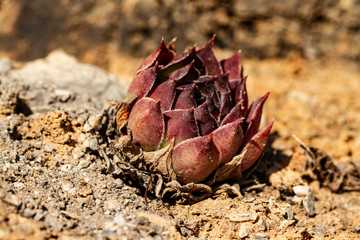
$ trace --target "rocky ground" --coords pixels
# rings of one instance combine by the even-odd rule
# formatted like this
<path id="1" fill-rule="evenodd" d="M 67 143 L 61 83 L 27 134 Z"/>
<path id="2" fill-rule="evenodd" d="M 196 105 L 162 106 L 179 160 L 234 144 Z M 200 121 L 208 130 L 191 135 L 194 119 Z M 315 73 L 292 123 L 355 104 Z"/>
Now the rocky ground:
<path id="1" fill-rule="evenodd" d="M 230 195 L 220 192 L 205 200 L 190 205 L 158 200 L 151 194 L 145 197 L 145 191 L 124 181 L 109 170 L 109 164 L 101 152 L 108 144 L 102 132 L 96 126 L 97 117 L 112 98 L 118 100 L 123 98 L 132 74 L 142 60 L 121 56 L 116 57 L 117 65 L 126 66 L 118 78 L 94 66 L 78 63 L 76 59 L 60 51 L 54 51 L 45 58 L 25 63 L 11 61 L 5 58 L 0 59 L 0 225 L 0 239 L 247 239 L 360 239 L 360 98 L 358 92 L 360 88 L 360 71 L 355 63 L 343 61 L 308 61 L 298 58 L 283 60 L 249 60 L 244 62 L 245 73 L 249 75 L 248 90 L 251 99 L 261 96 L 267 89 L 272 91 L 264 110 L 264 122 L 275 119 L 273 133 L 262 162 L 250 181 L 240 186 L 240 195 Z M 228 56 L 228 52 L 216 52 L 222 57 Z M 102 124 L 106 124 L 109 119 L 102 119 Z"/>

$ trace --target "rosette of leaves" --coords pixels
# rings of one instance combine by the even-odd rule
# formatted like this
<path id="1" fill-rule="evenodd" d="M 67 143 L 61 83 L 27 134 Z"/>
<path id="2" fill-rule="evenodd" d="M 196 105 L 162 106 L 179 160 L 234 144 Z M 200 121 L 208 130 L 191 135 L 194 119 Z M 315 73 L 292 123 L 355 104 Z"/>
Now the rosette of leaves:
<path id="1" fill-rule="evenodd" d="M 117 125 L 121 133 L 130 137 L 132 145 L 137 146 L 143 152 L 145 164 L 151 165 L 150 169 L 161 174 L 168 180 L 176 180 L 182 184 L 190 184 L 205 183 L 210 186 L 214 183 L 241 179 L 245 172 L 251 171 L 257 164 L 262 154 L 273 124 L 271 121 L 266 127 L 259 131 L 259 127 L 264 103 L 269 96 L 269 92 L 262 97 L 254 100 L 249 107 L 246 85 L 246 79 L 240 66 L 240 51 L 229 58 L 219 62 L 213 51 L 214 36 L 206 45 L 198 49 L 194 47 L 177 57 L 174 51 L 174 41 L 167 45 L 162 41 L 157 49 L 144 60 L 136 72 L 133 80 L 128 88 L 127 97 L 117 112 Z"/>

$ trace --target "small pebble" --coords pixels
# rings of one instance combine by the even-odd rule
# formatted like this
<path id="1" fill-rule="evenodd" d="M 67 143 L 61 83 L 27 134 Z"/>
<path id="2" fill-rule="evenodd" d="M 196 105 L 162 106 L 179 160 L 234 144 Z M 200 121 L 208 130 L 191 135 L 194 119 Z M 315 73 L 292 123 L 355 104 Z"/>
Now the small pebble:
<path id="1" fill-rule="evenodd" d="M 23 214 L 24 217 L 28 217 L 29 218 L 35 216 L 36 212 L 35 210 L 29 208 L 25 208 Z"/>
<path id="2" fill-rule="evenodd" d="M 249 234 L 251 230 L 249 223 L 245 223 L 241 224 L 239 231 L 239 234 L 238 234 L 240 238 L 246 238 Z"/>
<path id="3" fill-rule="evenodd" d="M 280 224 L 279 230 L 280 229 L 285 229 L 294 224 L 295 222 L 295 220 L 283 220 Z"/>
<path id="4" fill-rule="evenodd" d="M 34 147 L 38 149 L 40 149 L 42 147 L 43 143 L 40 141 L 36 142 L 33 144 L 33 148 Z"/>
<path id="5" fill-rule="evenodd" d="M 138 224 L 141 225 L 145 226 L 149 225 L 150 222 L 149 222 L 148 218 L 143 216 L 139 216 L 137 220 Z"/>
<path id="6" fill-rule="evenodd" d="M 248 213 L 250 214 L 245 214 L 240 216 L 238 215 L 233 214 L 229 214 L 226 216 L 230 221 L 235 222 L 248 222 L 246 221 L 254 222 L 256 221 L 258 216 L 254 214 L 252 214 Z"/>
<path id="7" fill-rule="evenodd" d="M 309 231 L 313 231 L 317 236 L 321 236 L 325 235 L 325 234 L 327 231 L 328 227 L 326 226 L 318 226 L 310 228 L 306 229 Z"/>
<path id="8" fill-rule="evenodd" d="M 44 214 L 43 210 L 39 209 L 38 209 L 34 211 L 36 211 L 35 217 L 34 215 L 34 220 L 40 221 L 42 218 L 43 220 Z"/>
<path id="9" fill-rule="evenodd" d="M 56 94 L 54 95 L 57 95 L 61 103 L 62 102 L 66 102 L 71 98 L 71 94 L 72 94 L 70 91 L 62 89 L 55 89 L 54 93 Z"/>
<path id="10" fill-rule="evenodd" d="M 14 206 L 17 207 L 19 207 L 20 206 L 22 202 L 20 198 L 20 197 L 17 196 L 17 195 L 7 192 L 3 198 L 3 200 L 4 202 Z"/>
<path id="11" fill-rule="evenodd" d="M 63 224 L 54 216 L 50 214 L 48 214 L 45 218 L 45 223 L 48 223 L 53 229 L 57 231 L 61 231 Z"/>
<path id="12" fill-rule="evenodd" d="M 261 218 L 259 222 L 258 223 L 258 227 L 260 231 L 266 231 L 267 229 L 266 220 L 262 218 Z"/>
<path id="13" fill-rule="evenodd" d="M 264 233 L 258 233 L 251 235 L 251 239 L 262 240 L 263 239 L 267 239 L 267 235 Z"/>
<path id="14" fill-rule="evenodd" d="M 189 229 L 185 227 L 180 227 L 180 233 L 182 236 L 187 238 L 188 237 L 192 236 L 193 234 L 193 232 Z"/>
<path id="15" fill-rule="evenodd" d="M 67 172 L 71 170 L 72 166 L 70 164 L 66 164 L 62 166 L 61 166 L 60 170 L 64 172 Z"/>
<path id="16" fill-rule="evenodd" d="M 73 152 L 72 155 L 75 160 L 77 160 L 81 158 L 85 155 L 84 152 Z"/>
<path id="17" fill-rule="evenodd" d="M 12 66 L 11 67 L 11 63 L 10 59 L 6 58 L 0 58 L 0 74 L 6 74 L 10 71 Z"/>
<path id="18" fill-rule="evenodd" d="M 15 182 L 14 185 L 15 188 L 20 188 L 20 189 L 25 187 L 25 184 L 21 182 Z"/>
<path id="19" fill-rule="evenodd" d="M 292 220 L 294 217 L 294 213 L 293 209 L 291 205 L 290 205 L 286 207 L 285 210 L 286 216 L 285 216 L 287 220 Z"/>
<path id="20" fill-rule="evenodd" d="M 98 142 L 96 138 L 91 138 L 89 145 L 89 148 L 94 151 L 96 151 L 98 148 Z"/>
<path id="21" fill-rule="evenodd" d="M 311 191 L 312 193 L 312 190 L 310 186 L 306 186 L 298 185 L 300 186 L 295 186 L 293 187 L 293 191 L 295 194 L 296 195 L 301 197 L 303 196 L 307 196 Z"/>
<path id="22" fill-rule="evenodd" d="M 53 151 L 53 147 L 50 145 L 45 145 L 44 147 L 44 151 L 49 153 Z"/>
<path id="23" fill-rule="evenodd" d="M 83 159 L 79 161 L 78 166 L 77 164 L 78 169 L 86 169 L 88 166 L 89 168 L 89 166 L 91 162 L 85 159 Z"/>
<path id="24" fill-rule="evenodd" d="M 355 144 L 356 146 L 360 147 L 360 134 L 357 138 L 356 136 Z"/>
<path id="25" fill-rule="evenodd" d="M 62 181 L 60 182 L 62 190 L 65 192 L 69 191 L 70 189 L 74 187 L 73 183 L 69 181 Z"/>
<path id="26" fill-rule="evenodd" d="M 303 204 L 306 211 L 310 217 L 315 215 L 316 213 L 316 208 L 315 199 L 313 195 L 311 194 L 310 194 L 306 196 L 303 201 Z"/>
<path id="27" fill-rule="evenodd" d="M 102 127 L 101 120 L 101 116 L 90 116 L 88 120 L 89 125 L 94 129 L 96 130 L 100 130 Z"/>
<path id="28" fill-rule="evenodd" d="M 58 203 L 57 206 L 61 209 L 65 209 L 66 205 L 64 201 L 62 201 Z"/>
<path id="29" fill-rule="evenodd" d="M 83 130 L 86 132 L 90 132 L 93 128 L 90 124 L 86 123 L 85 123 L 83 127 Z"/>
<path id="30" fill-rule="evenodd" d="M 302 202 L 302 198 L 298 196 L 295 195 L 292 199 L 292 202 L 297 203 L 298 203 Z"/>
<path id="31" fill-rule="evenodd" d="M 114 220 L 114 223 L 121 227 L 125 225 L 126 222 L 123 216 L 119 214 L 115 216 L 113 222 Z"/>
<path id="32" fill-rule="evenodd" d="M 90 149 L 90 141 L 87 137 L 83 142 L 83 148 L 85 152 L 89 147 Z"/>
<path id="33" fill-rule="evenodd" d="M 87 138 L 86 134 L 82 133 L 81 133 L 78 138 L 77 140 L 79 143 L 83 143 Z"/>

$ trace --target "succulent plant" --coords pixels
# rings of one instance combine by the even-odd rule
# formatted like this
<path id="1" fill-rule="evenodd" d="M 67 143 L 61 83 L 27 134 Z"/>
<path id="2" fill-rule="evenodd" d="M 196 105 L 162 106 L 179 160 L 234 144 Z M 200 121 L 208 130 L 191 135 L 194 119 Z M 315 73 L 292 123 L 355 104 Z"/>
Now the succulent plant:
<path id="1" fill-rule="evenodd" d="M 239 175 L 253 167 L 262 154 L 274 121 L 258 132 L 263 106 L 270 92 L 253 101 L 249 108 L 246 86 L 246 79 L 240 66 L 240 51 L 229 58 L 219 62 L 213 51 L 214 36 L 208 43 L 200 49 L 192 48 L 183 54 L 176 56 L 174 50 L 174 41 L 167 45 L 162 41 L 157 49 L 144 60 L 138 69 L 128 89 L 127 96 L 127 101 L 131 103 L 127 106 L 128 114 L 124 115 L 127 122 L 128 130 L 131 134 L 133 144 L 140 146 L 143 151 L 148 152 L 159 150 L 171 145 L 170 151 L 171 161 L 170 167 L 179 182 L 186 183 L 197 183 L 205 181 L 210 175 L 220 175 L 226 172 L 233 172 L 225 177 L 219 177 L 218 181 L 236 177 L 234 173 Z"/>

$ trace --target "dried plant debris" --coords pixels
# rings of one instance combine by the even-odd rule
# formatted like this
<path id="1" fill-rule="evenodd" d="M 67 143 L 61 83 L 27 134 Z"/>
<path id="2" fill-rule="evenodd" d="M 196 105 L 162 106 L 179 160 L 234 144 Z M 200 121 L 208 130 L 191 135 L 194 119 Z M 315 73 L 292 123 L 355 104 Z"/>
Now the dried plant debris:
<path id="1" fill-rule="evenodd" d="M 360 161 L 354 161 L 343 163 L 334 164 L 333 159 L 320 149 L 313 147 L 305 145 L 300 139 L 295 136 L 295 139 L 299 142 L 302 149 L 304 150 L 307 160 L 304 165 L 304 172 L 302 177 L 310 181 L 318 180 L 322 186 L 326 186 L 334 192 L 347 191 L 360 191 Z"/>

